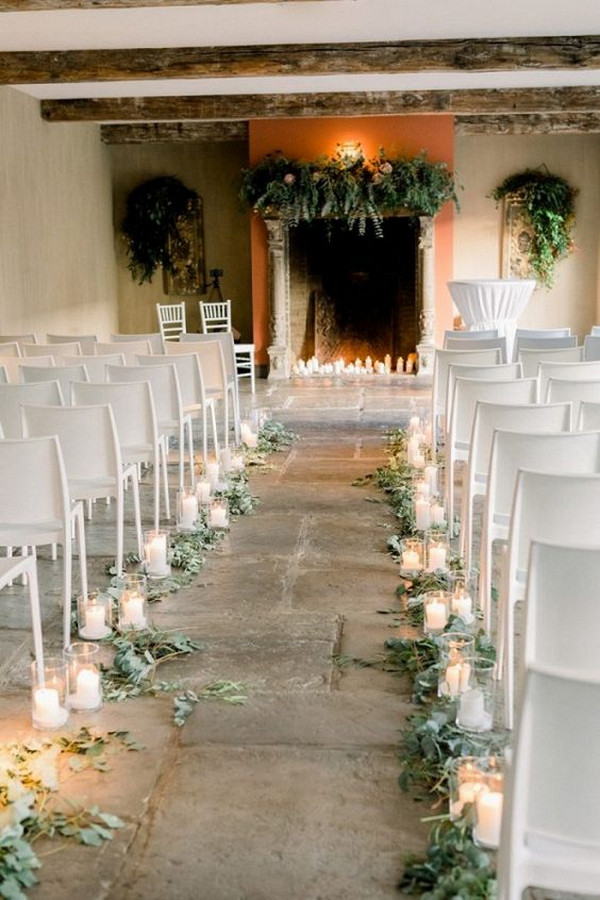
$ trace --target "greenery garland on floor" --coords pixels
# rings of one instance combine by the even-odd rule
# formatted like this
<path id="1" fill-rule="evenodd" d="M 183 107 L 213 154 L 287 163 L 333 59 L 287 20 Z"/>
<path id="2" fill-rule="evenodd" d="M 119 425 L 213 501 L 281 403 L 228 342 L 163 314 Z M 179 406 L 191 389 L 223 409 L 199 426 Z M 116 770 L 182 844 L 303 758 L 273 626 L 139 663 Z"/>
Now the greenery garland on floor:
<path id="1" fill-rule="evenodd" d="M 448 804 L 450 769 L 455 760 L 464 756 L 502 755 L 508 744 L 508 735 L 504 732 L 468 733 L 455 726 L 456 701 L 437 698 L 437 678 L 428 680 L 426 674 L 439 660 L 439 646 L 433 637 L 419 636 L 414 638 L 391 638 L 386 641 L 384 653 L 378 660 L 340 660 L 361 665 L 375 665 L 396 675 L 411 677 L 413 684 L 413 700 L 421 707 L 407 719 L 399 751 L 401 770 L 398 783 L 403 790 L 417 790 L 421 798 L 430 801 L 435 812 Z M 473 808 L 468 803 L 460 817 L 452 822 L 447 814 L 436 814 L 425 858 L 412 857 L 408 859 L 399 888 L 406 892 L 420 895 L 426 900 L 489 900 L 496 896 L 496 878 L 493 860 L 489 853 L 476 846 L 472 838 Z M 399 429 L 389 435 L 389 459 L 387 465 L 354 484 L 376 484 L 385 494 L 400 524 L 399 534 L 388 540 L 388 548 L 394 556 L 400 551 L 399 539 L 416 533 L 412 511 L 414 495 L 412 484 L 415 471 L 407 462 L 406 433 Z M 425 573 L 411 580 L 402 579 L 396 592 L 404 607 L 400 610 L 383 610 L 398 616 L 398 624 L 422 625 L 423 611 L 420 595 L 427 590 L 449 589 L 449 579 L 444 573 Z M 495 660 L 495 648 L 481 630 L 476 636 L 477 654 Z M 444 631 L 465 630 L 465 622 L 452 615 Z M 451 560 L 451 568 L 461 571 L 462 560 L 456 557 Z"/>

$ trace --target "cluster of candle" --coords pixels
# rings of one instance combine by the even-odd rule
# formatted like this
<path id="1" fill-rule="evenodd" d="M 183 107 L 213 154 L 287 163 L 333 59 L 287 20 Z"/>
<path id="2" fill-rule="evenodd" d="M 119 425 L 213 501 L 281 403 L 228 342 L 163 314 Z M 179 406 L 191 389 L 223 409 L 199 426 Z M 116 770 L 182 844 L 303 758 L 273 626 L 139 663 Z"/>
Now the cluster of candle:
<path id="1" fill-rule="evenodd" d="M 62 658 L 48 658 L 35 661 L 32 665 L 32 721 L 35 728 L 46 730 L 58 729 L 65 725 L 68 720 L 70 710 L 91 712 L 99 709 L 102 704 L 102 692 L 100 670 L 97 660 L 99 649 L 97 645 L 85 642 L 76 642 L 65 649 Z"/>
<path id="2" fill-rule="evenodd" d="M 367 356 L 364 361 L 360 358 L 356 358 L 353 362 L 347 363 L 343 357 L 332 362 L 320 363 L 318 357 L 314 356 L 305 361 L 299 358 L 292 368 L 292 374 L 305 377 L 315 375 L 389 375 L 394 371 L 398 374 L 410 374 L 414 372 L 416 354 L 410 354 L 404 368 L 404 361 L 403 357 L 398 357 L 394 369 L 391 354 L 386 354 L 383 361 Z"/>
<path id="3" fill-rule="evenodd" d="M 489 849 L 497 849 L 500 842 L 504 784 L 503 767 L 503 760 L 496 757 L 459 757 L 450 774 L 450 817 L 455 819 L 463 814 L 468 803 L 474 805 L 475 821 L 473 832 L 473 837 L 476 844 Z"/>
<path id="4" fill-rule="evenodd" d="M 421 531 L 425 531 L 433 526 L 445 527 L 446 523 L 445 510 L 443 502 L 440 498 L 416 494 L 414 502 L 416 528 Z"/>
<path id="5" fill-rule="evenodd" d="M 441 696 L 449 696 L 453 698 L 463 693 L 469 689 L 471 669 L 471 664 L 461 651 L 457 649 L 453 649 L 448 660 L 443 673 L 443 679 L 438 690 Z"/>

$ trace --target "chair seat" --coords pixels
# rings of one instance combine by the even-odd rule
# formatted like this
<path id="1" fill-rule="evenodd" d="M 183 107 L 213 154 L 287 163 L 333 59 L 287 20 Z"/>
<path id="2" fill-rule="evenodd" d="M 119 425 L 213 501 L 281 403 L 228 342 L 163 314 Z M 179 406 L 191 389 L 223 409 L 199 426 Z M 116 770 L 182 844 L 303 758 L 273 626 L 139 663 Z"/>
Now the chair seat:
<path id="1" fill-rule="evenodd" d="M 502 527 L 508 531 L 510 524 L 510 515 L 495 513 L 493 519 L 493 525 Z"/>
<path id="2" fill-rule="evenodd" d="M 70 479 L 68 482 L 70 496 L 79 499 L 91 499 L 95 497 L 115 496 L 117 488 L 114 478 L 107 477 L 105 478 L 83 479 Z"/>
<path id="3" fill-rule="evenodd" d="M 591 843 L 587 845 L 577 842 L 564 840 L 557 836 L 533 831 L 529 831 L 525 837 L 526 846 L 532 850 L 536 855 L 543 854 L 560 860 L 560 864 L 566 866 L 570 864 L 574 866 L 581 865 L 594 866 L 600 874 L 600 846 Z"/>
<path id="4" fill-rule="evenodd" d="M 32 522 L 23 524 L 19 523 L 0 522 L 0 544 L 7 545 L 14 545 L 57 542 L 64 533 L 61 520 L 49 520 L 44 522 Z"/>

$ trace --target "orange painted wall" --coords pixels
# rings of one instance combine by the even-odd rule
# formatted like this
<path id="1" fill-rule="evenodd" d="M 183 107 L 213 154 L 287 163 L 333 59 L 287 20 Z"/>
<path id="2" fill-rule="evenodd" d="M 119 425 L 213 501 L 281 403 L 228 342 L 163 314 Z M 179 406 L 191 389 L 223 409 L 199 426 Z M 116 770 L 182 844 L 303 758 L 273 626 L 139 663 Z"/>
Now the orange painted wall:
<path id="1" fill-rule="evenodd" d="M 452 116 L 425 116 L 295 119 L 254 120 L 250 122 L 249 135 L 250 164 L 256 164 L 268 153 L 278 150 L 288 157 L 309 160 L 321 155 L 334 155 L 338 143 L 359 141 L 366 157 L 375 156 L 379 148 L 384 148 L 388 155 L 402 154 L 415 155 L 424 149 L 432 161 L 446 161 L 452 169 L 454 145 L 454 122 Z M 257 363 L 268 363 L 267 347 L 269 343 L 267 276 L 267 251 L 266 228 L 261 219 L 253 215 L 251 235 L 252 270 L 253 324 Z M 440 341 L 444 329 L 452 326 L 452 306 L 446 283 L 452 278 L 453 242 L 453 206 L 447 203 L 435 220 L 436 308 L 436 335 Z"/>

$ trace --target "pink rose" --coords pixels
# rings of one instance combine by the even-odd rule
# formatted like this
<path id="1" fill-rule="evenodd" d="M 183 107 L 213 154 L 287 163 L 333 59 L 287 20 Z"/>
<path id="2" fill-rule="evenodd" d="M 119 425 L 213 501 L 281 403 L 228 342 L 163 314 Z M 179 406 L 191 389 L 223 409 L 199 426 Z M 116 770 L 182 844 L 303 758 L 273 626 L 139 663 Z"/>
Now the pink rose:
<path id="1" fill-rule="evenodd" d="M 393 169 L 392 165 L 388 162 L 384 162 L 380 167 L 380 172 L 384 175 L 388 175 L 392 174 L 393 170 Z"/>
<path id="2" fill-rule="evenodd" d="M 292 173 L 288 173 L 284 176 L 283 180 L 284 184 L 288 185 L 289 186 L 294 184 L 296 179 L 295 175 Z"/>

